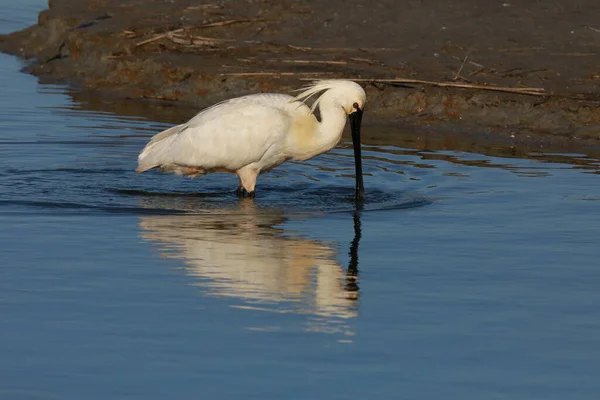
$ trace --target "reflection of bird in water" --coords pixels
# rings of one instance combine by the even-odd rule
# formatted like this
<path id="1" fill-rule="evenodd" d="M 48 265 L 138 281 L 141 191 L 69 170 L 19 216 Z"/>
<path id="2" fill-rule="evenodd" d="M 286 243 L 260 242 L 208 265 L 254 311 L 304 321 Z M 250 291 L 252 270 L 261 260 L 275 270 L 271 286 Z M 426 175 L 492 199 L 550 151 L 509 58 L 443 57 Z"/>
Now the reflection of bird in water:
<path id="1" fill-rule="evenodd" d="M 332 246 L 326 243 L 292 235 L 275 226 L 287 220 L 282 210 L 261 209 L 251 200 L 244 199 L 228 208 L 206 209 L 199 214 L 171 215 L 148 215 L 139 217 L 143 238 L 159 243 L 164 256 L 182 258 L 187 265 L 186 270 L 190 275 L 200 278 L 199 285 L 208 288 L 213 295 L 241 298 L 251 303 L 279 303 L 275 311 L 281 311 L 283 303 L 287 305 L 288 311 L 310 314 L 328 322 L 341 318 L 352 318 L 357 316 L 358 287 L 356 283 L 358 235 L 354 240 L 351 250 L 351 265 L 347 272 L 336 260 L 337 253 Z M 355 218 L 355 229 L 360 222 Z"/>

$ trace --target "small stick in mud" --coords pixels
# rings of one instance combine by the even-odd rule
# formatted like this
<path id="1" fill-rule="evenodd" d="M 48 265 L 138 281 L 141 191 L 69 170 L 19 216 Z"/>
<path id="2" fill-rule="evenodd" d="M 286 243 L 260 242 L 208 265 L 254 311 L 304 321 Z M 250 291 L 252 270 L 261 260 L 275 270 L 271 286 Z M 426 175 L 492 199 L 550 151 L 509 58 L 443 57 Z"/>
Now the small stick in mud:
<path id="1" fill-rule="evenodd" d="M 181 28 L 174 30 L 163 33 L 155 36 L 151 38 L 140 42 L 135 45 L 135 47 L 143 46 L 144 45 L 166 37 L 171 34 L 175 34 L 183 31 L 184 29 L 185 28 Z"/>
<path id="2" fill-rule="evenodd" d="M 366 63 L 370 65 L 383 65 L 382 63 L 375 60 L 365 58 L 357 57 L 350 57 L 349 60 L 361 63 Z"/>
<path id="3" fill-rule="evenodd" d="M 282 59 L 270 59 L 267 61 L 272 62 L 292 63 L 299 64 L 314 64 L 337 65 L 346 65 L 349 64 L 345 61 L 340 61 L 318 60 L 304 60 Z"/>
<path id="4" fill-rule="evenodd" d="M 194 27 L 195 28 L 200 28 L 217 27 L 229 25 L 237 23 L 258 22 L 265 21 L 264 19 L 254 18 L 249 18 L 245 19 L 242 19 L 228 20 L 205 24 Z"/>
<path id="5" fill-rule="evenodd" d="M 203 10 L 212 9 L 220 9 L 223 7 L 222 6 L 215 4 L 202 4 L 204 5 L 190 6 L 185 9 L 185 11 Z"/>
<path id="6" fill-rule="evenodd" d="M 589 26 L 588 27 L 589 29 L 594 31 L 600 33 L 600 29 L 597 29 L 593 27 Z"/>
<path id="7" fill-rule="evenodd" d="M 245 19 L 241 19 L 220 21 L 201 25 L 193 27 L 189 27 L 188 29 L 200 28 L 219 27 L 239 23 L 253 22 L 264 21 L 264 19 L 252 18 Z M 177 34 L 185 30 L 187 28 L 181 28 L 169 31 L 157 35 L 149 39 L 139 42 L 134 46 L 137 47 L 162 39 L 171 35 Z"/>
<path id="8" fill-rule="evenodd" d="M 334 72 L 241 72 L 239 73 L 222 73 L 218 75 L 223 76 L 237 77 L 254 76 L 285 76 L 306 75 L 314 75 L 318 76 L 323 75 L 330 75 Z M 302 81 L 304 79 L 313 81 L 315 79 L 311 79 L 301 78 Z"/>
<path id="9" fill-rule="evenodd" d="M 460 88 L 482 90 L 506 92 L 510 93 L 531 95 L 538 96 L 548 96 L 549 94 L 545 93 L 545 89 L 541 88 L 525 87 L 521 88 L 505 87 L 491 86 L 474 84 L 451 82 L 443 82 L 404 78 L 386 79 L 375 79 L 360 78 L 351 80 L 359 82 L 365 82 L 389 84 L 422 84 L 443 87 L 455 87 Z"/>
<path id="10" fill-rule="evenodd" d="M 464 58 L 458 70 L 454 75 L 454 76 L 453 80 L 455 81 L 459 78 L 465 79 L 460 75 L 460 74 L 468 58 L 468 53 Z"/>
<path id="11" fill-rule="evenodd" d="M 305 52 L 311 50 L 313 49 L 311 47 L 297 46 L 293 46 L 295 45 L 288 44 L 287 46 L 295 50 L 297 50 Z"/>
<path id="12" fill-rule="evenodd" d="M 127 38 L 133 38 L 137 37 L 137 33 L 133 31 L 129 30 L 123 30 L 121 33 L 121 35 L 125 36 Z"/>
<path id="13" fill-rule="evenodd" d="M 178 44 L 196 46 L 215 46 L 219 44 L 231 40 L 223 39 L 211 38 L 199 36 L 192 36 L 186 37 L 182 35 L 174 33 L 167 34 L 167 38 L 173 42 Z"/>

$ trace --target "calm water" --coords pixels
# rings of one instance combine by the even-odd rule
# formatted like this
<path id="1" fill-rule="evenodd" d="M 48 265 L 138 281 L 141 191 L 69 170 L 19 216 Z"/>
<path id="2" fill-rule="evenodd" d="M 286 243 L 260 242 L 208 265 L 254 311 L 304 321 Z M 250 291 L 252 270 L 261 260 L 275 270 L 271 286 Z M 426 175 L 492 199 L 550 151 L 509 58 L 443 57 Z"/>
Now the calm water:
<path id="1" fill-rule="evenodd" d="M 386 140 L 368 139 L 365 148 L 366 185 L 369 196 L 365 211 L 355 213 L 351 202 L 353 162 L 348 144 L 306 163 L 285 165 L 260 179 L 256 201 L 239 201 L 232 193 L 238 178 L 220 174 L 194 180 L 156 173 L 135 175 L 136 155 L 151 135 L 169 126 L 140 117 L 124 117 L 105 111 L 86 111 L 91 105 L 75 101 L 64 87 L 37 84 L 36 78 L 20 73 L 20 60 L 0 54 L 0 254 L 0 399 L 183 399 L 200 398 L 313 399 L 384 398 L 503 399 L 595 399 L 600 389 L 600 282 L 598 233 L 600 224 L 600 160 L 585 154 L 533 154 L 527 158 L 502 157 L 450 150 L 413 149 L 401 130 L 386 133 Z M 3 32 L 17 29 L 34 21 L 41 2 L 28 1 L 7 10 L 12 17 L 0 19 Z M 378 128 L 367 125 L 364 136 L 378 137 Z M 510 149 L 496 149 L 494 154 L 511 153 Z"/>

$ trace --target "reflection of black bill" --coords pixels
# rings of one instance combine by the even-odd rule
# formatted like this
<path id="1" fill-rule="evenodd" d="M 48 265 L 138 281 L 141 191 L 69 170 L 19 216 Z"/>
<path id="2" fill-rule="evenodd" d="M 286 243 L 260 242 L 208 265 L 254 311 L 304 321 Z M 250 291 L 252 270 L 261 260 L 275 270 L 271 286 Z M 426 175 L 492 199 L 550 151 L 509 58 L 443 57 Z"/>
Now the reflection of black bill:
<path id="1" fill-rule="evenodd" d="M 358 250 L 362 232 L 361 228 L 360 211 L 355 209 L 353 216 L 354 226 L 354 237 L 351 243 L 349 251 L 350 259 L 349 265 L 346 274 L 346 282 L 345 289 L 348 294 L 347 297 L 349 299 L 358 300 L 359 296 L 358 273 Z"/>
<path id="2" fill-rule="evenodd" d="M 360 134 L 363 111 L 360 109 L 356 109 L 358 110 L 349 115 L 353 143 L 356 174 L 356 191 L 355 195 L 356 201 L 363 201 L 365 197 L 365 193 L 363 183 L 361 149 Z"/>

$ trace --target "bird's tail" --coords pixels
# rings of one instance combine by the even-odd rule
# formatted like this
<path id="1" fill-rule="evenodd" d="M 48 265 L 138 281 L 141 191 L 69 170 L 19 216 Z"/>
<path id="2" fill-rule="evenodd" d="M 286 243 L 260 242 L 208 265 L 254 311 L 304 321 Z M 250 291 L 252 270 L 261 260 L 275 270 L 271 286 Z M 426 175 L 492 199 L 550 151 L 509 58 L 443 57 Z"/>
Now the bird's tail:
<path id="1" fill-rule="evenodd" d="M 141 173 L 161 165 L 160 155 L 161 155 L 160 147 L 161 141 L 163 144 L 165 139 L 183 130 L 183 125 L 177 125 L 157 134 L 151 138 L 150 142 L 147 144 L 138 157 L 138 166 L 136 169 L 136 173 Z"/>

